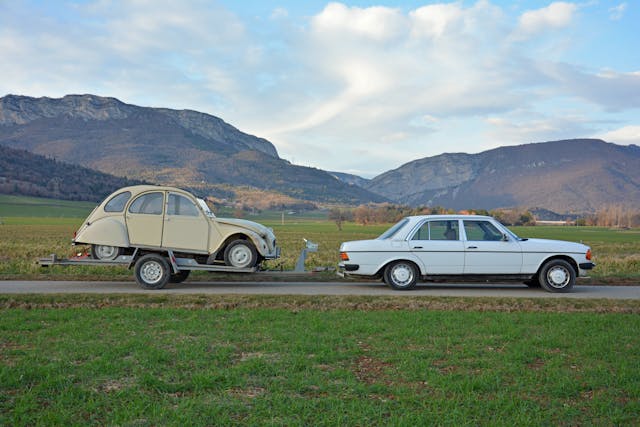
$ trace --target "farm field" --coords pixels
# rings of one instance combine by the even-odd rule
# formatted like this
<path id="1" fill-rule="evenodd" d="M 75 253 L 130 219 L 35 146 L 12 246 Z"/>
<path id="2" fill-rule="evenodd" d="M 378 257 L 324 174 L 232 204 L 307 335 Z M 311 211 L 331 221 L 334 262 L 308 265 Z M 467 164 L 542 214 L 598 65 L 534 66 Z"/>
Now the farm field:
<path id="1" fill-rule="evenodd" d="M 236 296 L 170 296 L 151 293 L 143 295 L 0 295 L 0 425 L 364 425 L 471 425 L 635 425 L 640 407 L 639 305 L 637 301 L 508 299 L 504 298 Z M 18 217 L 2 214 L 0 228 L 0 278 L 133 280 L 126 269 L 90 267 L 40 269 L 33 260 L 54 252 L 63 257 L 74 254 L 69 240 L 88 212 L 76 217 Z M 639 281 L 640 231 L 582 227 L 517 227 L 512 230 L 523 236 L 583 241 L 594 248 L 598 281 Z M 311 218 L 279 217 L 273 214 L 264 218 L 252 218 L 274 228 L 285 256 L 271 267 L 292 268 L 306 238 L 320 244 L 320 252 L 309 254 L 308 266 L 335 266 L 340 241 L 376 237 L 389 225 L 363 226 L 347 222 L 339 232 L 333 222 Z M 209 281 L 219 277 L 203 273 Z"/>
<path id="2" fill-rule="evenodd" d="M 61 257 L 70 257 L 83 248 L 71 246 L 70 241 L 74 232 L 85 218 L 53 218 L 35 217 L 31 218 L 3 217 L 0 227 L 0 279 L 71 279 L 102 280 L 131 279 L 131 273 L 124 268 L 104 267 L 57 267 L 43 269 L 35 264 L 35 259 L 55 253 Z M 512 227 L 513 231 L 524 237 L 535 237 L 584 242 L 592 247 L 597 267 L 591 273 L 592 281 L 599 283 L 637 283 L 640 278 L 640 229 L 625 230 L 596 227 L 535 226 L 531 227 Z M 300 252 L 304 247 L 304 238 L 319 244 L 319 252 L 308 254 L 307 267 L 335 267 L 338 261 L 338 250 L 342 241 L 373 238 L 381 234 L 390 225 L 376 225 L 364 226 L 352 223 L 344 223 L 340 232 L 334 223 L 327 220 L 289 219 L 285 222 L 255 218 L 274 230 L 282 250 L 282 259 L 267 262 L 268 269 L 293 269 Z M 214 281 L 219 276 L 200 272 L 193 277 Z M 317 275 L 326 281 L 327 276 Z"/>
<path id="3" fill-rule="evenodd" d="M 109 267 L 58 267 L 43 269 L 35 264 L 35 259 L 55 253 L 60 257 L 72 256 L 84 248 L 72 247 L 70 241 L 74 232 L 94 207 L 95 203 L 60 201 L 45 199 L 0 195 L 0 279 L 48 279 L 129 280 L 132 274 L 126 269 Z M 307 268 L 336 267 L 338 260 L 338 249 L 342 241 L 375 238 L 388 228 L 390 224 L 365 226 L 352 223 L 344 223 L 341 232 L 334 223 L 322 217 L 327 213 L 317 212 L 295 215 L 275 211 L 247 217 L 273 228 L 282 250 L 282 259 L 268 262 L 267 269 L 293 269 L 304 244 L 305 238 L 319 244 L 318 253 L 308 253 Z M 591 272 L 592 282 L 608 284 L 637 283 L 640 279 L 640 229 L 613 229 L 601 227 L 534 226 L 530 227 L 510 227 L 514 232 L 522 237 L 532 237 L 584 242 L 592 247 L 597 267 Z M 215 280 L 219 278 L 231 279 L 223 276 L 200 272 L 192 276 L 197 279 Z M 319 274 L 319 278 L 326 281 L 327 275 Z M 20 212 L 23 216 L 16 216 Z"/>
<path id="4" fill-rule="evenodd" d="M 405 298 L 379 307 L 373 298 L 311 298 L 201 297 L 164 299 L 153 297 L 0 297 L 0 424 L 5 425 L 414 425 L 635 425 L 640 408 L 639 316 L 635 313 L 603 312 L 598 307 L 586 308 L 586 312 L 568 313 L 546 301 L 530 302 L 529 311 L 503 312 L 482 310 L 482 303 L 471 303 L 470 311 L 420 309 Z M 454 307 L 463 303 L 448 301 Z"/>

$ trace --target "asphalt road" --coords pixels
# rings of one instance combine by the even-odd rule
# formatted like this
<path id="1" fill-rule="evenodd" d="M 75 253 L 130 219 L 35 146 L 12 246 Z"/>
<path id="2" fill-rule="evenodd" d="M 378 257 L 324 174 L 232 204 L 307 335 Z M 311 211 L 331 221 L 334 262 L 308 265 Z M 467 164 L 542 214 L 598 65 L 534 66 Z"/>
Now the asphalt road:
<path id="1" fill-rule="evenodd" d="M 569 293 L 551 293 L 538 289 L 530 289 L 524 285 L 499 283 L 489 284 L 460 284 L 456 283 L 420 284 L 414 291 L 394 291 L 380 283 L 362 282 L 192 282 L 168 285 L 165 289 L 153 291 L 140 289 L 135 282 L 63 281 L 0 281 L 0 294 L 16 294 L 89 293 L 112 294 L 167 293 L 172 294 L 257 294 L 280 295 L 367 295 L 422 296 L 512 297 L 541 298 L 593 298 L 616 299 L 640 299 L 640 286 L 577 286 Z"/>

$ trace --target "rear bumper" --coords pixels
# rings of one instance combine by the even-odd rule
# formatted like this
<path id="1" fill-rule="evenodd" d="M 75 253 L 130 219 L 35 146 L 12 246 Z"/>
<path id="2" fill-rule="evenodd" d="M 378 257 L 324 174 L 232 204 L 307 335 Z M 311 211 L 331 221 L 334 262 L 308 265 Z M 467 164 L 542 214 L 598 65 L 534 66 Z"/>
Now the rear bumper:
<path id="1" fill-rule="evenodd" d="M 353 272 L 359 270 L 360 266 L 356 264 L 348 264 L 340 263 L 338 267 L 340 272 Z"/>

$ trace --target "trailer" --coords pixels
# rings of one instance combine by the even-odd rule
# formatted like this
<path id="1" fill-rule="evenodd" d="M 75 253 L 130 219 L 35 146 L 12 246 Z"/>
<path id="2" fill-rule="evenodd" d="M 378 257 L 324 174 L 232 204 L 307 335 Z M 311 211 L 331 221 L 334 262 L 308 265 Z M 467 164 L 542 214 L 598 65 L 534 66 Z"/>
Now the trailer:
<path id="1" fill-rule="evenodd" d="M 95 259 L 85 255 L 69 258 L 58 258 L 56 254 L 43 258 L 38 259 L 38 264 L 43 267 L 56 266 L 120 266 L 133 269 L 136 282 L 143 289 L 155 290 L 164 288 L 168 283 L 180 283 L 187 279 L 191 271 L 203 271 L 225 273 L 259 273 L 258 267 L 243 268 L 214 264 L 200 264 L 193 258 L 176 257 L 172 250 L 160 251 L 151 251 L 135 248 L 132 255 L 121 255 L 112 260 Z M 293 273 L 297 274 L 306 273 L 304 266 L 308 252 L 317 252 L 318 245 L 305 239 L 305 247 L 301 252 L 296 264 L 296 268 L 292 271 L 268 272 L 272 273 Z"/>

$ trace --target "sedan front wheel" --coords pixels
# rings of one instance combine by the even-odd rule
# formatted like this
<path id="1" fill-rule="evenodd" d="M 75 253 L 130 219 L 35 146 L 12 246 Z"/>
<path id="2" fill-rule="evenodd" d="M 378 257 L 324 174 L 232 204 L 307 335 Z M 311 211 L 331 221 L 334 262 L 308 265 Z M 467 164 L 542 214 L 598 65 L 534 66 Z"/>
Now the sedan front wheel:
<path id="1" fill-rule="evenodd" d="M 576 273 L 574 269 L 567 261 L 560 259 L 555 259 L 547 262 L 540 271 L 539 276 L 540 285 L 547 291 L 552 292 L 569 292 L 574 285 L 576 277 Z"/>
<path id="2" fill-rule="evenodd" d="M 418 271 L 416 266 L 412 262 L 406 261 L 398 261 L 388 265 L 385 269 L 384 274 L 384 280 L 387 285 L 396 290 L 410 290 L 414 288 L 417 282 L 418 276 Z"/>

